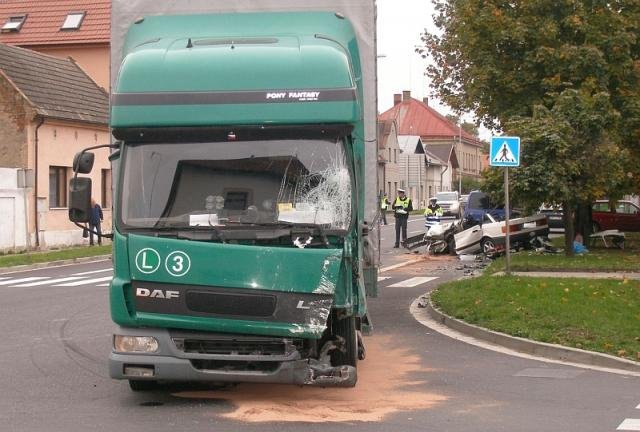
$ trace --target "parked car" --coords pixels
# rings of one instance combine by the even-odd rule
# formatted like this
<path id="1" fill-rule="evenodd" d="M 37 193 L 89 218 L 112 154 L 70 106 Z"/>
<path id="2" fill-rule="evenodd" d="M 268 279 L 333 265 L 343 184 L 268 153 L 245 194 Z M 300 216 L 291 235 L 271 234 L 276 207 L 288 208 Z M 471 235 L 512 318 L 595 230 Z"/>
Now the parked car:
<path id="1" fill-rule="evenodd" d="M 563 214 L 562 206 L 554 204 L 542 204 L 539 209 L 539 213 L 545 215 L 548 220 L 549 229 L 553 232 L 564 231 Z"/>
<path id="2" fill-rule="evenodd" d="M 624 200 L 616 201 L 614 205 L 607 200 L 597 200 L 592 207 L 593 232 L 617 229 L 621 231 L 640 231 L 640 209 L 637 205 L 630 201 Z"/>
<path id="3" fill-rule="evenodd" d="M 497 220 L 488 213 L 485 213 L 481 224 L 475 224 L 459 232 L 454 234 L 455 250 L 457 254 L 471 254 L 482 253 L 491 256 L 505 249 L 506 237 L 506 222 Z M 532 216 L 517 218 L 509 221 L 510 245 L 515 248 L 529 248 L 531 240 L 537 237 L 547 237 L 549 232 L 546 215 L 538 214 Z"/>
<path id="4" fill-rule="evenodd" d="M 484 214 L 490 214 L 495 220 L 504 220 L 506 215 L 504 207 L 493 204 L 488 196 L 480 190 L 474 190 L 476 191 L 471 191 L 468 197 L 467 204 L 464 208 L 463 218 L 474 220 L 479 223 L 484 222 Z M 510 217 L 518 217 L 520 213 L 511 208 Z"/>

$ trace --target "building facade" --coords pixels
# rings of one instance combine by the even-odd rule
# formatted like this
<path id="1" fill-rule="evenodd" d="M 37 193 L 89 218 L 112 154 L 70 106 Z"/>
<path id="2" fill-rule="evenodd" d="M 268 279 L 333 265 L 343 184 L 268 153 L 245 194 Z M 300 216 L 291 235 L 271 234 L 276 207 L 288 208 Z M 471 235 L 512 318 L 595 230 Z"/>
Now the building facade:
<path id="1" fill-rule="evenodd" d="M 83 242 L 81 229 L 68 221 L 68 183 L 72 173 L 71 166 L 75 153 L 89 146 L 109 143 L 110 137 L 108 125 L 108 95 L 72 60 L 59 58 L 16 47 L 0 44 L 0 175 L 0 215 L 8 217 L 0 230 L 0 250 L 16 250 L 76 244 Z M 107 149 L 96 150 L 96 163 L 91 174 L 94 198 L 105 210 L 105 224 L 110 225 L 111 191 L 111 173 Z"/>
<path id="2" fill-rule="evenodd" d="M 399 135 L 419 136 L 424 144 L 427 150 L 441 146 L 453 147 L 458 167 L 452 167 L 452 184 L 447 188 L 443 186 L 444 190 L 458 190 L 460 179 L 464 177 L 479 179 L 484 166 L 483 142 L 453 123 L 428 105 L 428 100 L 419 101 L 411 97 L 410 91 L 404 91 L 403 93 L 394 95 L 394 106 L 379 116 L 382 121 L 394 120 L 397 125 Z"/>
<path id="3" fill-rule="evenodd" d="M 100 86 L 108 90 L 109 86 L 110 15 L 110 0 L 41 0 L 37 1 L 13 0 L 2 0 L 0 4 L 0 43 L 22 47 L 64 59 L 71 58 Z"/>

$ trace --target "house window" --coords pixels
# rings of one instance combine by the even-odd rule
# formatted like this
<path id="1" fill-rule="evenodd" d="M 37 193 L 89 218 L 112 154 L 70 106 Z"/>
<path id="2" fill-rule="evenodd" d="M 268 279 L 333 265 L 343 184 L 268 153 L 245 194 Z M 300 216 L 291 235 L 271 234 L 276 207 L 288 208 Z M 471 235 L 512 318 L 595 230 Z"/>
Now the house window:
<path id="1" fill-rule="evenodd" d="M 61 30 L 77 30 L 79 29 L 86 14 L 86 12 L 72 12 L 68 14 L 63 24 L 62 25 Z"/>
<path id="2" fill-rule="evenodd" d="M 397 163 L 397 149 L 394 149 L 394 161 L 392 162 Z"/>
<path id="3" fill-rule="evenodd" d="M 111 208 L 112 204 L 112 174 L 110 169 L 101 169 L 101 192 L 102 190 L 101 199 L 101 204 L 103 208 L 107 209 Z"/>
<path id="4" fill-rule="evenodd" d="M 9 32 L 19 32 L 27 18 L 27 14 L 24 15 L 10 16 L 1 29 L 2 33 Z"/>
<path id="5" fill-rule="evenodd" d="M 63 208 L 67 206 L 67 167 L 50 166 L 49 173 L 49 208 Z"/>
<path id="6" fill-rule="evenodd" d="M 391 150 L 389 147 L 388 151 L 389 155 L 388 160 L 391 164 L 392 161 L 391 154 Z"/>

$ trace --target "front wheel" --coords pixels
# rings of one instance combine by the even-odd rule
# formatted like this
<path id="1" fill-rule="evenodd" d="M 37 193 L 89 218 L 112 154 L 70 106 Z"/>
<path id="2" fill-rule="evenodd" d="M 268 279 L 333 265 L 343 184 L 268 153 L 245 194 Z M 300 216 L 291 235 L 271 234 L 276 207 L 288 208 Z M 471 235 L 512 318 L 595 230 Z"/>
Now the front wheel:
<path id="1" fill-rule="evenodd" d="M 494 240 L 490 238 L 484 238 L 481 243 L 481 246 L 483 254 L 488 257 L 492 257 L 495 256 L 496 252 L 496 245 Z"/>
<path id="2" fill-rule="evenodd" d="M 332 351 L 331 356 L 332 365 L 336 366 L 347 365 L 355 367 L 357 366 L 358 358 L 358 337 L 356 325 L 356 318 L 352 316 L 341 319 L 335 319 L 333 325 L 333 334 L 343 339 L 343 343 L 342 350 L 338 349 Z"/>

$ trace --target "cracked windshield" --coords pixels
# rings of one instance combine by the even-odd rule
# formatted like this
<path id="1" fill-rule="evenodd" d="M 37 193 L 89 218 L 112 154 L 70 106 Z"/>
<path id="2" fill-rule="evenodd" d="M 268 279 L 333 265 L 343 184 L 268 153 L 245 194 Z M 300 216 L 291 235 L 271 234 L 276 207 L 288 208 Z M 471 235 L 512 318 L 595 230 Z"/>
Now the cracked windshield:
<path id="1" fill-rule="evenodd" d="M 128 192 L 122 201 L 122 221 L 128 228 L 195 227 L 210 227 L 250 226 L 296 223 L 318 225 L 331 229 L 347 229 L 351 218 L 351 181 L 342 141 L 308 140 L 281 140 L 148 144 L 128 147 L 125 156 L 123 186 Z"/>

